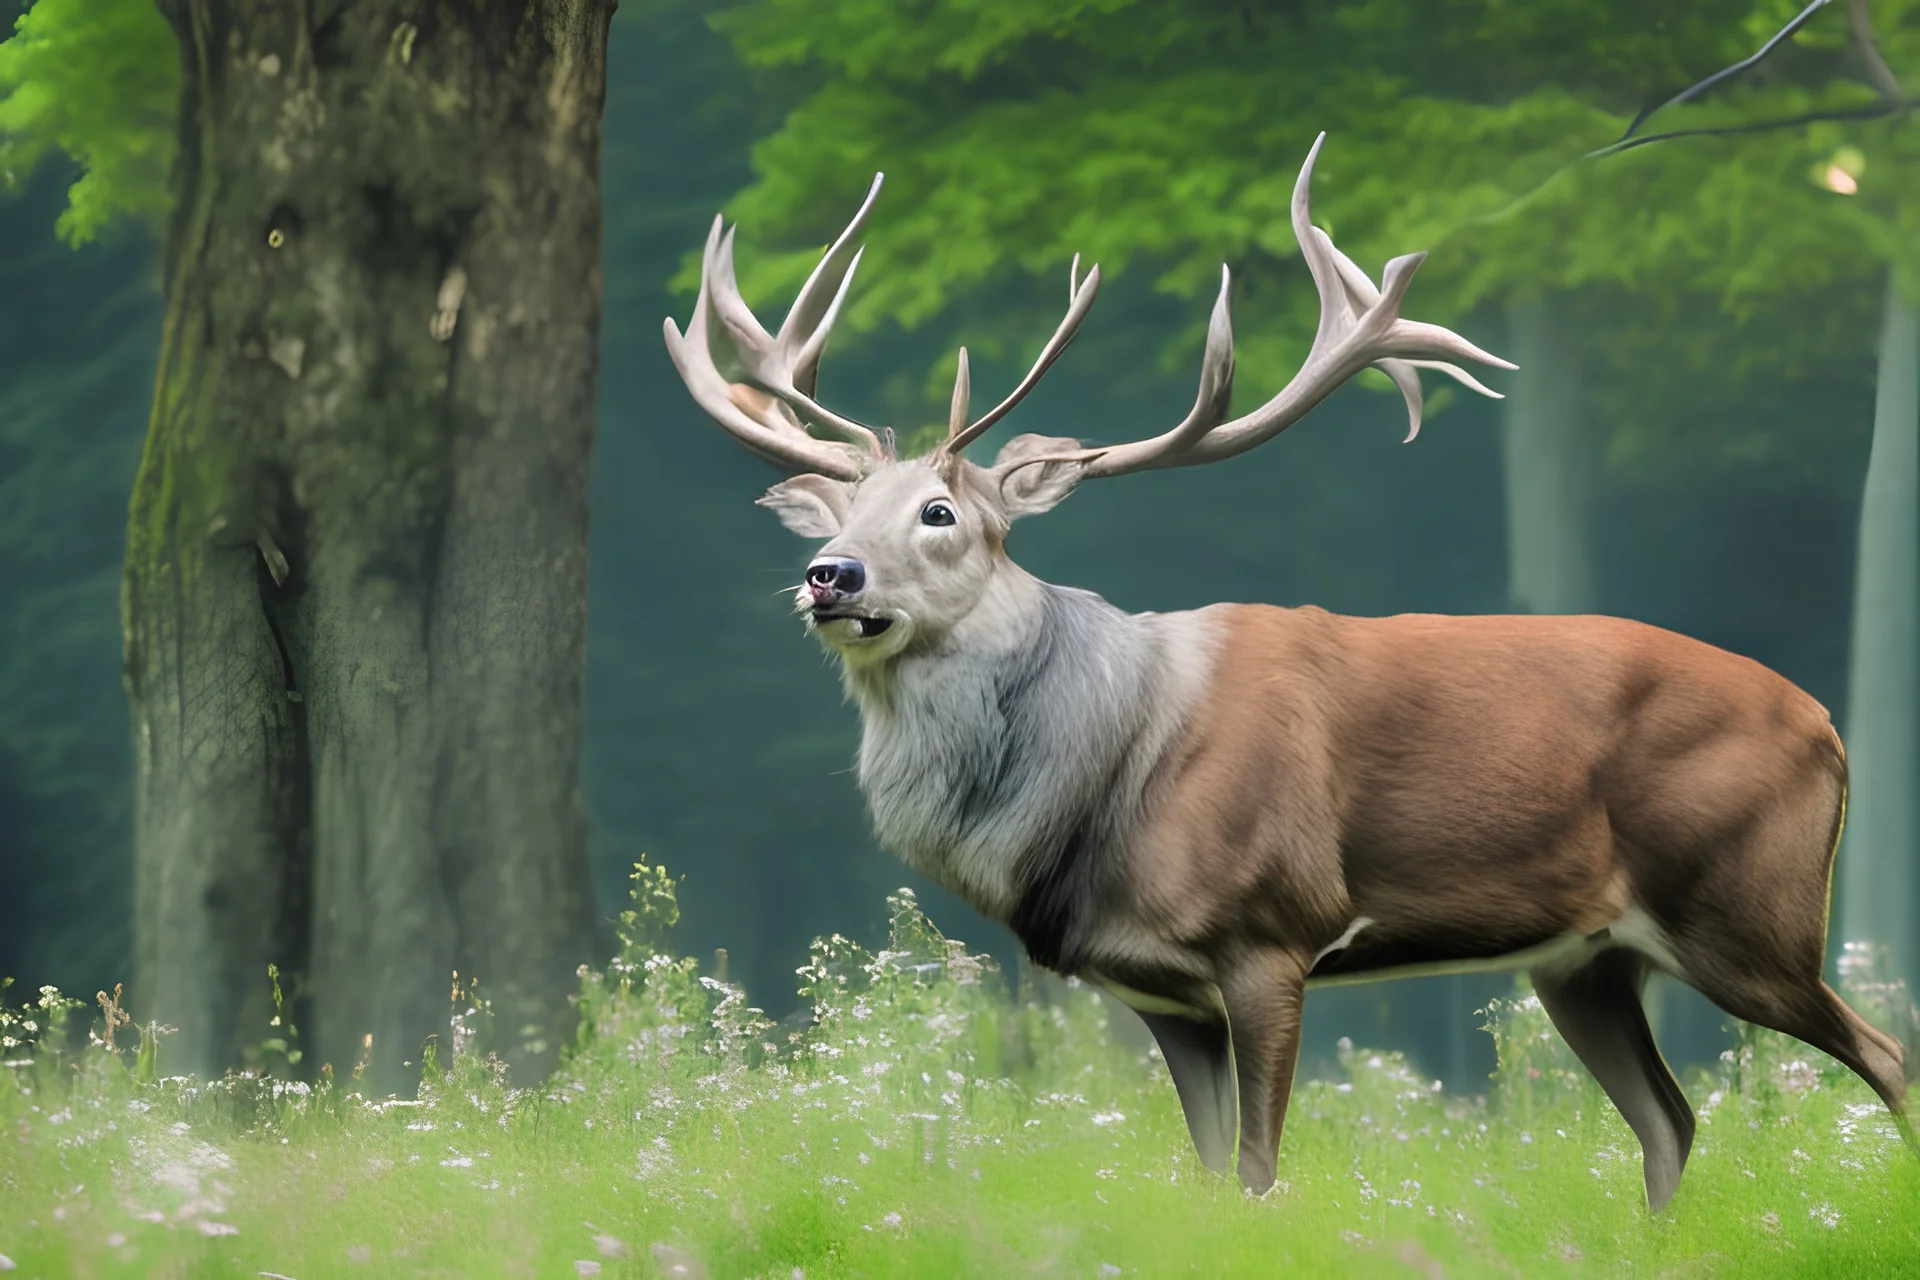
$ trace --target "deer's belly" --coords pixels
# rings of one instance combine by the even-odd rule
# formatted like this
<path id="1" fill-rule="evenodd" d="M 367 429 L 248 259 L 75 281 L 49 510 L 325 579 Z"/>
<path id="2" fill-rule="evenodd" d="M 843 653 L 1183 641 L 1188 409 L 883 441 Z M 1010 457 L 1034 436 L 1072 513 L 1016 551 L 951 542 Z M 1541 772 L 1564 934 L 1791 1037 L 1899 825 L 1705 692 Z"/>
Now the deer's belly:
<path id="1" fill-rule="evenodd" d="M 1623 947 L 1640 953 L 1664 971 L 1684 977 L 1659 926 L 1638 907 L 1629 907 L 1615 920 L 1596 930 L 1499 937 L 1396 937 L 1383 931 L 1370 939 L 1363 917 L 1344 939 L 1320 952 L 1308 977 L 1309 987 L 1348 985 L 1399 978 L 1489 972 L 1574 969 L 1604 950 Z"/>

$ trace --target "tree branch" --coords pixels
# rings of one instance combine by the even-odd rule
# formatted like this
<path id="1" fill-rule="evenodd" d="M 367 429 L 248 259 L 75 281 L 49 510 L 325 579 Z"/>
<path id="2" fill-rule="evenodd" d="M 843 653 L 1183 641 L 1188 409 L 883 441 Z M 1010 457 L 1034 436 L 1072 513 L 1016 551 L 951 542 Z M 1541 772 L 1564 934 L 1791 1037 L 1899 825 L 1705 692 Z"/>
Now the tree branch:
<path id="1" fill-rule="evenodd" d="M 1849 11 L 1850 24 L 1867 69 L 1868 79 L 1885 100 L 1903 104 L 1907 101 L 1900 85 L 1879 51 L 1873 36 L 1867 0 L 1851 0 Z"/>
<path id="2" fill-rule="evenodd" d="M 1808 5 L 1752 55 L 1707 77 L 1667 100 L 1649 108 L 1643 108 L 1631 123 L 1619 141 L 1610 148 L 1603 148 L 1601 154 L 1620 148 L 1620 144 L 1634 137 L 1641 126 L 1654 115 L 1669 107 L 1682 104 L 1704 94 L 1718 85 L 1758 65 L 1768 57 L 1783 43 L 1806 24 L 1818 10 L 1826 6 L 1831 0 L 1813 0 Z"/>
<path id="3" fill-rule="evenodd" d="M 1867 77 L 1882 101 L 1871 107 L 1819 110 L 1791 117 L 1733 125 L 1674 130 L 1654 135 L 1641 135 L 1637 132 L 1647 120 L 1667 107 L 1688 102 L 1727 80 L 1758 65 L 1831 1 L 1813 0 L 1751 56 L 1717 72 L 1658 105 L 1642 110 L 1617 142 L 1588 153 L 1585 158 L 1602 158 L 1654 142 L 1690 137 L 1753 134 L 1823 121 L 1875 119 L 1907 111 L 1911 105 L 1873 40 L 1867 0 L 1849 0 L 1850 24 L 1867 70 Z"/>

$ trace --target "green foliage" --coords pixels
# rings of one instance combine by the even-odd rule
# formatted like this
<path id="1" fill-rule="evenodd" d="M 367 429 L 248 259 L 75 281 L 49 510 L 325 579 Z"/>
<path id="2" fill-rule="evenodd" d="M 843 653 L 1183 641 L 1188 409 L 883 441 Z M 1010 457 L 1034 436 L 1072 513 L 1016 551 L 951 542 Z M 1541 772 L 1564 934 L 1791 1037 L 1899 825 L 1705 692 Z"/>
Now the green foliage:
<path id="1" fill-rule="evenodd" d="M 679 923 L 680 913 L 674 880 L 663 867 L 649 864 L 643 854 L 630 875 L 629 899 L 632 905 L 618 915 L 617 933 L 622 945 L 622 959 L 630 961 L 641 959 L 665 947 L 670 932 Z"/>
<path id="2" fill-rule="evenodd" d="M 139 1040 L 135 1055 L 134 1076 L 139 1084 L 149 1086 L 156 1084 L 159 1079 L 159 1042 L 161 1030 L 156 1022 L 139 1028 Z"/>
<path id="3" fill-rule="evenodd" d="M 167 207 L 167 175 L 174 148 L 174 117 L 179 94 L 179 57 L 173 35 L 151 0 L 38 0 L 17 21 L 14 35 L 0 45 L 0 186 L 18 190 L 49 155 L 61 151 L 82 169 L 57 224 L 62 237 L 75 246 L 91 241 L 118 216 L 157 219 Z"/>
<path id="4" fill-rule="evenodd" d="M 69 1024 L 74 1010 L 84 1007 L 84 1002 L 65 997 L 54 986 L 44 985 L 39 989 L 38 997 L 15 1006 L 7 1005 L 5 996 L 15 980 L 10 977 L 0 978 L 0 1053 L 10 1059 L 29 1059 L 37 1052 L 58 1055 L 65 1049 Z"/>
<path id="5" fill-rule="evenodd" d="M 1414 248 L 1432 251 L 1408 307 L 1417 318 L 1456 324 L 1480 305 L 1540 289 L 1621 289 L 1670 308 L 1703 296 L 1742 326 L 1769 311 L 1807 318 L 1771 347 L 1816 363 L 1860 338 L 1816 323 L 1837 288 L 1920 262 L 1910 221 L 1914 133 L 1893 122 L 1826 123 L 1746 136 L 1668 142 L 1597 160 L 1581 157 L 1618 137 L 1637 108 L 1748 54 L 1801 6 L 1768 0 L 1693 5 L 1360 0 L 1330 6 L 1191 4 L 1160 0 L 1033 4 L 970 0 L 890 5 L 861 0 L 748 0 L 715 19 L 750 64 L 808 68 L 818 86 L 754 152 L 758 178 L 732 204 L 746 235 L 805 247 L 743 256 L 750 295 L 791 291 L 876 169 L 888 173 L 888 194 L 869 234 L 868 274 L 847 306 L 850 327 L 918 326 L 1017 273 L 1054 275 L 1079 251 L 1111 274 L 1145 269 L 1156 289 L 1190 301 L 1188 322 L 1163 354 L 1183 367 L 1198 348 L 1221 261 L 1235 268 L 1239 368 L 1247 399 L 1272 394 L 1303 355 L 1317 314 L 1286 216 L 1294 177 L 1316 131 L 1330 132 L 1315 182 L 1315 217 L 1364 268 Z M 1656 118 L 1653 128 L 1720 126 L 1870 104 L 1838 6 L 1758 76 Z M 1920 84 L 1920 27 L 1910 0 L 1874 5 L 1879 45 L 1898 75 Z M 1030 348 L 1057 313 L 1031 304 L 1018 324 L 965 335 L 977 357 Z M 1866 161 L 1858 196 L 1836 195 L 1819 178 L 1844 149 Z M 946 361 L 928 379 L 934 396 L 952 375 Z"/>
<path id="6" fill-rule="evenodd" d="M 267 1032 L 251 1052 L 249 1065 L 261 1074 L 292 1078 L 305 1053 L 298 1047 L 299 1033 L 291 1018 L 290 999 L 283 991 L 281 981 L 282 975 L 276 964 L 267 965 L 267 975 L 271 984 L 274 1012 L 269 1021 Z"/>
<path id="7" fill-rule="evenodd" d="M 662 954 L 642 970 L 582 974 L 592 1025 L 559 1074 L 542 1086 L 516 1087 L 458 1026 L 416 1099 L 368 1099 L 323 1080 L 317 1089 L 240 1072 L 214 1083 L 139 1077 L 98 1039 L 77 1059 L 0 1067 L 0 1180 L 11 1213 L 0 1215 L 0 1253 L 30 1274 L 450 1274 L 804 1276 L 1425 1274 L 1620 1275 L 1695 1269 L 1707 1258 L 1718 1275 L 1901 1275 L 1920 1249 L 1920 1171 L 1880 1105 L 1853 1076 L 1786 1037 L 1754 1032 L 1689 1088 L 1701 1122 L 1688 1173 L 1667 1216 L 1646 1219 L 1635 1140 L 1523 989 L 1487 1010 L 1501 1065 L 1485 1097 L 1452 1097 L 1397 1055 L 1343 1046 L 1336 1072 L 1295 1088 L 1275 1191 L 1258 1202 L 1196 1165 L 1164 1066 L 1121 1042 L 1093 991 L 1069 982 L 1057 1001 L 1010 1000 L 988 961 L 940 933 L 909 894 L 893 895 L 888 946 L 870 953 L 841 937 L 818 942 L 803 973 L 815 1017 L 782 1040 L 731 1002 L 739 993 Z"/>

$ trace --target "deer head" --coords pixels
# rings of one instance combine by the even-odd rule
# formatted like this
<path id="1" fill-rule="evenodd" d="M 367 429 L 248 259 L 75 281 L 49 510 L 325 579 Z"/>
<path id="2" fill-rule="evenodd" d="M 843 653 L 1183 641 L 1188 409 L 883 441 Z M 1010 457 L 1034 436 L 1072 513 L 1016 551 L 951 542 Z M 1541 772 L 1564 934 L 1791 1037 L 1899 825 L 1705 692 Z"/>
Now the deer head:
<path id="1" fill-rule="evenodd" d="M 1515 368 L 1445 328 L 1401 319 L 1400 307 L 1423 254 L 1404 255 L 1386 264 L 1379 288 L 1310 221 L 1309 192 L 1323 133 L 1313 144 L 1295 185 L 1290 219 L 1322 301 L 1319 324 L 1307 361 L 1277 396 L 1247 415 L 1228 420 L 1234 365 L 1227 268 L 1211 318 L 1195 405 L 1181 422 L 1160 435 L 1124 444 L 1084 448 L 1078 440 L 1028 434 L 1014 438 L 984 467 L 963 452 L 1025 397 L 1070 343 L 1098 293 L 1099 267 L 1080 277 L 1078 256 L 1070 269 L 1068 311 L 1025 378 L 992 410 L 971 420 L 969 362 L 961 349 L 946 439 L 925 458 L 899 459 L 889 429 L 876 430 L 831 412 L 815 401 L 820 357 L 861 255 L 856 243 L 882 186 L 879 174 L 856 215 L 805 283 L 777 334 L 767 334 L 740 296 L 733 269 L 733 233 L 716 217 L 706 247 L 699 296 L 684 336 L 669 318 L 664 331 L 670 354 L 694 398 L 717 423 L 755 452 L 795 474 L 759 498 L 797 535 L 828 540 L 810 564 L 795 601 L 818 635 L 853 666 L 870 666 L 919 645 L 937 644 L 976 617 L 1011 568 L 1003 546 L 1012 520 L 1049 510 L 1085 480 L 1228 459 L 1278 435 L 1366 366 L 1385 371 L 1406 398 L 1411 441 L 1419 430 L 1423 402 L 1418 368 L 1435 368 L 1482 395 L 1496 395 L 1444 356 Z"/>

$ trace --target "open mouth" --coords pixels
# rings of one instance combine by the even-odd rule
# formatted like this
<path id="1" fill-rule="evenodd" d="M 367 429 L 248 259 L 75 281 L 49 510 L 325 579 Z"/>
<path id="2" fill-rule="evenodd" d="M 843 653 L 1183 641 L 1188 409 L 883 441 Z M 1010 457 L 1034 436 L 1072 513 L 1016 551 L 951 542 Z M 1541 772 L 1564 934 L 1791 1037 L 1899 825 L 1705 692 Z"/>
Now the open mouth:
<path id="1" fill-rule="evenodd" d="M 870 639 L 885 633 L 893 624 L 894 619 L 887 617 L 869 616 L 846 613 L 830 613 L 815 611 L 812 617 L 816 624 L 833 621 L 849 621 L 856 624 L 859 639 Z"/>

